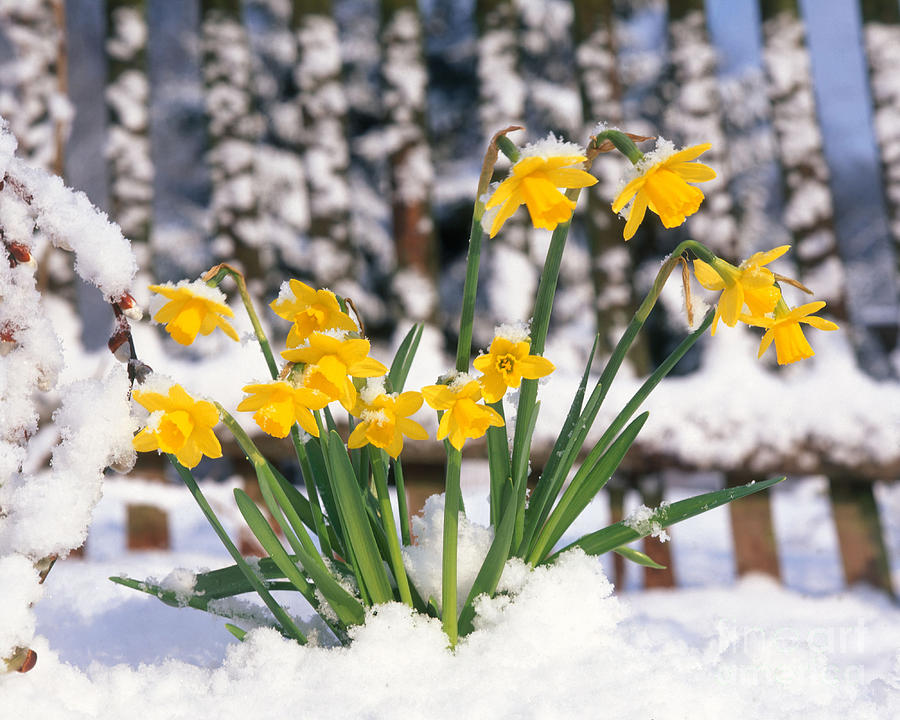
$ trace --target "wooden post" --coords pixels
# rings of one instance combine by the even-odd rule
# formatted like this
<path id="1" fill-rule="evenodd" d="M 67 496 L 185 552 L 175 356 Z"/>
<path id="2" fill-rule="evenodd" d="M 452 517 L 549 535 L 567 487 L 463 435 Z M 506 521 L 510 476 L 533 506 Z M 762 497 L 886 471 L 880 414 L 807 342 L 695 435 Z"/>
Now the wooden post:
<path id="1" fill-rule="evenodd" d="M 129 504 L 126 509 L 127 521 L 127 549 L 132 550 L 168 550 L 170 546 L 170 541 L 167 512 L 155 506 L 144 504 Z"/>
<path id="2" fill-rule="evenodd" d="M 838 537 L 845 579 L 848 586 L 862 582 L 883 590 L 894 596 L 889 563 L 877 507 L 873 492 L 873 484 L 859 479 L 847 478 L 830 478 L 829 483 L 833 513 Z"/>
<path id="3" fill-rule="evenodd" d="M 609 495 L 610 511 L 610 524 L 620 522 L 624 517 L 624 498 L 626 487 L 625 483 L 616 478 L 611 478 L 606 487 Z M 620 593 L 624 590 L 625 572 L 625 561 L 623 557 L 617 553 L 613 553 L 613 584 Z"/>
<path id="4" fill-rule="evenodd" d="M 444 491 L 444 462 L 432 463 L 423 462 L 421 463 L 403 463 L 404 474 L 408 508 L 408 512 L 411 520 L 414 516 L 422 511 L 428 496 Z M 412 539 L 413 544 L 417 543 L 414 533 Z"/>
<path id="5" fill-rule="evenodd" d="M 644 538 L 644 552 L 658 563 L 666 567 L 662 570 L 644 567 L 644 589 L 657 588 L 675 588 L 675 580 L 672 564 L 671 541 L 661 542 L 658 538 L 649 536 Z M 643 479 L 640 486 L 643 503 L 652 509 L 657 507 L 663 502 L 663 484 L 660 475 L 654 475 Z M 671 527 L 666 531 L 671 535 Z"/>
<path id="6" fill-rule="evenodd" d="M 761 572 L 780 580 L 780 572 L 776 540 L 772 521 L 769 490 L 765 490 L 729 504 L 738 576 L 753 572 Z M 731 472 L 726 474 L 726 486 L 731 487 L 746 484 L 754 479 L 749 473 Z"/>

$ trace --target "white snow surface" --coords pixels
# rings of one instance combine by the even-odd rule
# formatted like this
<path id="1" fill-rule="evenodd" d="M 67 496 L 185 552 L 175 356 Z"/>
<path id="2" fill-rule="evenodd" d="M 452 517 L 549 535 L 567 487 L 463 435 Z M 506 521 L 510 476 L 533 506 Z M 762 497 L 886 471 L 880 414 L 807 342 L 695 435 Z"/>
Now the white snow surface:
<path id="1" fill-rule="evenodd" d="M 513 564 L 504 575 L 504 595 L 478 603 L 477 630 L 450 652 L 437 621 L 417 616 L 398 603 L 379 606 L 355 632 L 350 649 L 295 645 L 268 629 L 255 629 L 241 645 L 221 628 L 222 619 L 185 609 L 175 609 L 105 580 L 107 574 L 166 575 L 175 564 L 217 566 L 228 562 L 185 489 L 131 480 L 110 482 L 88 542 L 88 558 L 58 564 L 47 579 L 45 600 L 37 607 L 37 665 L 29 674 L 0 675 L 4 709 L 13 717 L 25 712 L 49 720 L 123 717 L 139 705 L 146 720 L 188 717 L 281 718 L 289 707 L 301 707 L 308 718 L 487 717 L 536 718 L 657 717 L 723 718 L 815 717 L 820 720 L 895 716 L 900 709 L 900 611 L 884 596 L 862 589 L 826 596 L 804 595 L 760 576 L 722 587 L 707 573 L 702 587 L 615 595 L 600 562 L 577 551 L 564 555 L 554 566 L 529 573 Z M 120 548 L 124 504 L 147 501 L 170 510 L 175 553 L 124 553 Z M 815 565 L 797 551 L 815 549 L 819 518 L 804 499 L 819 481 L 807 481 L 774 494 L 775 509 L 789 508 L 798 539 L 782 559 L 796 568 Z M 722 536 L 715 518 L 728 512 L 719 508 L 693 528 L 685 523 L 682 546 L 700 543 L 675 561 L 693 574 L 721 546 Z M 203 487 L 231 533 L 237 518 L 229 496 L 233 483 Z M 463 483 L 472 524 L 486 514 L 485 486 Z M 490 533 L 462 534 L 461 556 L 486 547 Z M 0 619 L 16 621 L 5 612 L 21 598 L 0 595 Z M 190 584 L 191 574 L 180 570 L 169 578 L 179 588 Z M 594 524 L 602 519 L 602 507 L 591 510 Z M 896 488 L 890 488 L 889 505 L 898 500 Z M 431 500 L 431 514 L 441 511 L 439 501 Z M 0 637 L 14 625 L 0 623 Z M 20 561 L 19 574 L 34 572 Z"/>

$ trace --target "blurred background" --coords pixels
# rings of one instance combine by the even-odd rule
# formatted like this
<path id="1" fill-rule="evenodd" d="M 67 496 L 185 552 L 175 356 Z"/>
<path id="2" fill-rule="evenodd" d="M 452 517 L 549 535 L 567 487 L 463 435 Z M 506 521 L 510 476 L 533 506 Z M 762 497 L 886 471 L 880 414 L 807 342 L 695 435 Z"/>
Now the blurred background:
<path id="1" fill-rule="evenodd" d="M 895 0 L 628 0 L 207 0 L 187 3 L 162 0 L 6 0 L 0 4 L 0 110 L 20 140 L 20 153 L 62 174 L 123 226 L 148 277 L 165 280 L 193 277 L 216 262 L 237 259 L 262 292 L 273 293 L 287 274 L 356 298 L 372 335 L 386 337 L 412 320 L 430 322 L 452 338 L 477 175 L 487 141 L 496 130 L 517 123 L 528 129 L 513 136 L 522 145 L 551 132 L 584 143 L 598 121 L 683 144 L 713 142 L 708 160 L 720 178 L 704 186 L 708 201 L 684 230 L 735 261 L 756 250 L 791 241 L 796 271 L 839 319 L 851 318 L 861 366 L 881 378 L 896 373 L 889 360 L 897 336 L 897 239 L 900 235 L 900 11 Z M 596 167 L 602 182 L 577 217 L 553 327 L 574 323 L 589 336 L 596 326 L 607 349 L 614 343 L 647 273 L 640 270 L 676 244 L 654 219 L 626 249 L 621 240 L 621 223 L 608 210 L 624 161 L 616 156 Z M 494 240 L 487 249 L 479 340 L 487 341 L 494 322 L 527 318 L 547 239 L 521 223 Z M 61 261 L 48 269 L 54 283 L 69 282 Z M 105 326 L 88 342 L 105 342 Z"/>
<path id="2" fill-rule="evenodd" d="M 871 408 L 872 422 L 887 434 L 879 457 L 864 457 L 832 436 L 804 448 L 790 446 L 751 468 L 734 458 L 698 467 L 648 445 L 611 497 L 614 518 L 625 487 L 639 487 L 648 503 L 662 498 L 661 469 L 718 470 L 729 484 L 779 468 L 803 449 L 802 471 L 827 477 L 821 488 L 833 504 L 846 578 L 890 588 L 891 577 L 872 487 L 900 474 L 900 428 L 892 407 L 898 371 L 898 251 L 900 247 L 900 3 L 895 0 L 260 0 L 0 0 L 0 112 L 17 136 L 20 155 L 63 176 L 120 224 L 138 254 L 142 283 L 194 278 L 216 262 L 234 261 L 244 269 L 256 294 L 270 301 L 288 276 L 353 297 L 374 340 L 395 344 L 412 322 L 424 322 L 434 336 L 453 349 L 475 186 L 484 151 L 493 133 L 514 123 L 528 128 L 511 136 L 521 146 L 551 132 L 583 144 L 599 122 L 683 144 L 713 143 L 704 160 L 718 171 L 701 211 L 676 232 L 664 232 L 654 214 L 627 245 L 622 241 L 623 222 L 608 209 L 626 160 L 605 155 L 593 167 L 601 182 L 582 197 L 565 256 L 548 347 L 567 348 L 572 368 L 582 365 L 598 332 L 602 357 L 610 352 L 666 253 L 689 235 L 736 263 L 755 251 L 791 242 L 790 260 L 779 268 L 812 288 L 842 329 L 850 360 L 833 368 L 884 398 Z M 548 237 L 519 216 L 484 248 L 475 346 L 486 347 L 496 323 L 529 318 Z M 65 254 L 45 247 L 38 266 L 44 291 L 78 304 L 85 347 L 104 347 L 112 319 L 95 290 L 78 285 Z M 634 377 L 645 376 L 685 334 L 678 293 L 651 315 L 649 336 L 628 358 Z M 744 538 L 744 568 L 779 573 L 768 500 L 763 494 L 732 530 Z M 675 372 L 700 375 L 714 365 L 708 343 L 698 343 Z M 776 380 L 782 376 L 769 360 L 763 367 Z M 848 514 L 848 530 L 841 535 L 840 513 Z"/>

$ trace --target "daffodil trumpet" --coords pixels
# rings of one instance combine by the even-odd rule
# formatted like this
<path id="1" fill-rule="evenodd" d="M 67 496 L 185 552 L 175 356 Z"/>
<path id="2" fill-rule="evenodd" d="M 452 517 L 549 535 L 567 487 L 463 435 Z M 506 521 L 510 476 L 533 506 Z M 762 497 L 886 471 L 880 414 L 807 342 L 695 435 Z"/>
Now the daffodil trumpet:
<path id="1" fill-rule="evenodd" d="M 693 184 L 713 180 L 717 173 L 709 166 L 693 161 L 712 146 L 708 143 L 694 146 L 677 151 L 669 142 L 659 139 L 655 152 L 642 156 L 634 166 L 633 177 L 627 180 L 612 203 L 612 211 L 619 214 L 631 202 L 623 235 L 626 241 L 633 237 L 648 208 L 658 215 L 665 228 L 673 228 L 681 225 L 687 217 L 697 212 L 704 198 L 703 192 Z"/>
<path id="2" fill-rule="evenodd" d="M 812 357 L 815 353 L 803 333 L 801 324 L 806 324 L 823 331 L 833 331 L 839 329 L 834 322 L 813 315 L 825 307 L 825 301 L 810 302 L 791 310 L 783 298 L 779 298 L 772 317 L 756 317 L 748 315 L 741 316 L 741 320 L 747 324 L 762 327 L 766 329 L 759 346 L 758 357 L 762 357 L 770 345 L 774 342 L 776 349 L 776 357 L 779 365 L 789 364 Z"/>
<path id="3" fill-rule="evenodd" d="M 751 316 L 762 317 L 772 312 L 781 296 L 780 290 L 775 283 L 775 274 L 765 266 L 783 255 L 791 248 L 787 244 L 768 251 L 755 253 L 737 267 L 717 257 L 710 263 L 698 259 L 694 261 L 695 276 L 700 284 L 705 288 L 712 291 L 721 291 L 711 332 L 714 336 L 719 318 L 729 327 L 735 327 L 746 304 Z"/>

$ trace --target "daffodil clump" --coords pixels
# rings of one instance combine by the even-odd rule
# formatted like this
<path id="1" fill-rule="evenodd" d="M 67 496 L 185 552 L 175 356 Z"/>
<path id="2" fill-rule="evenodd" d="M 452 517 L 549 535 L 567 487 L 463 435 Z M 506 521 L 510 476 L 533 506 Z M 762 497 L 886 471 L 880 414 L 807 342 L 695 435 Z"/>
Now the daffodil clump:
<path id="1" fill-rule="evenodd" d="M 450 646 L 473 630 L 477 597 L 496 593 L 504 565 L 513 558 L 536 568 L 575 546 L 592 555 L 612 551 L 651 567 L 654 561 L 626 545 L 647 533 L 621 523 L 599 528 L 560 548 L 562 537 L 614 473 L 649 417 L 636 412 L 648 394 L 707 329 L 744 323 L 764 329 L 759 355 L 774 342 L 779 363 L 793 362 L 814 354 L 800 327 L 804 323 L 821 330 L 836 330 L 835 324 L 814 315 L 825 303 L 813 302 L 791 310 L 781 293 L 782 284 L 800 285 L 767 267 L 788 251 L 787 245 L 753 255 L 736 267 L 693 240 L 682 241 L 662 264 L 656 279 L 598 378 L 591 377 L 596 341 L 568 412 L 538 476 L 532 476 L 532 438 L 539 414 L 538 387 L 555 369 L 544 351 L 563 252 L 580 192 L 596 183 L 590 167 L 597 154 L 618 150 L 631 162 L 611 210 L 626 213 L 625 240 L 634 235 L 649 209 L 670 229 L 701 210 L 704 194 L 696 185 L 716 177 L 714 170 L 696 161 L 709 144 L 679 150 L 663 140 L 646 156 L 634 144 L 649 139 L 603 128 L 583 147 L 551 137 L 519 148 L 499 132 L 488 149 L 476 193 L 454 369 L 419 390 L 405 388 L 424 328 L 411 328 L 389 362 L 378 360 L 349 299 L 291 278 L 269 308 L 287 324 L 283 350 L 273 353 L 241 274 L 227 265 L 215 266 L 199 280 L 151 287 L 165 302 L 154 317 L 180 345 L 219 329 L 235 341 L 239 336 L 228 320 L 234 316 L 220 287 L 227 278 L 234 282 L 271 376 L 267 379 L 235 378 L 246 394 L 234 410 L 268 437 L 289 438 L 303 481 L 302 489 L 291 484 L 262 453 L 242 422 L 214 399 L 193 397 L 180 385 L 157 380 L 134 390 L 133 399 L 147 420 L 133 441 L 137 450 L 166 452 L 233 558 L 234 566 L 198 575 L 187 604 L 200 610 L 222 612 L 219 600 L 252 591 L 258 594 L 270 612 L 273 626 L 302 644 L 308 639 L 288 611 L 270 593 L 274 588 L 302 594 L 340 644 L 352 641 L 351 627 L 365 621 L 366 609 L 393 600 L 440 619 Z M 482 238 L 497 235 L 520 206 L 525 205 L 534 228 L 551 233 L 530 322 L 499 326 L 484 353 L 472 355 L 472 338 Z M 671 272 L 680 265 L 689 288 L 688 258 L 693 254 L 696 281 L 719 296 L 717 305 L 657 369 L 600 435 L 589 434 L 624 358 L 644 324 Z M 441 598 L 424 597 L 406 572 L 404 548 L 413 542 L 406 503 L 403 457 L 410 442 L 427 442 L 430 411 L 435 440 L 443 443 L 445 470 Z M 256 473 L 268 516 L 241 490 L 234 491 L 237 507 L 268 556 L 252 566 L 241 556 L 191 473 L 203 457 L 215 459 L 224 453 L 214 430 L 221 426 Z M 457 551 L 462 453 L 474 450 L 468 440 L 486 449 L 490 474 L 490 513 L 493 541 L 467 597 L 457 597 Z M 648 527 L 661 528 L 772 485 L 770 480 L 685 499 L 657 511 Z M 113 578 L 172 603 L 182 599 L 158 583 Z M 491 182 L 501 151 L 512 163 L 506 178 Z M 396 523 L 389 482 L 395 483 L 400 523 Z M 227 628 L 240 639 L 246 632 L 233 623 Z"/>

